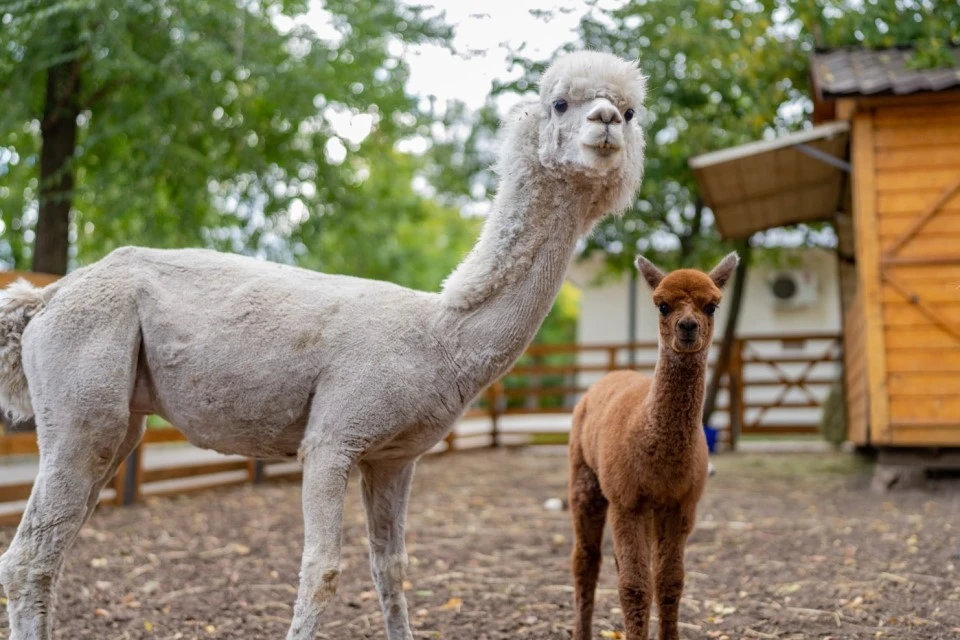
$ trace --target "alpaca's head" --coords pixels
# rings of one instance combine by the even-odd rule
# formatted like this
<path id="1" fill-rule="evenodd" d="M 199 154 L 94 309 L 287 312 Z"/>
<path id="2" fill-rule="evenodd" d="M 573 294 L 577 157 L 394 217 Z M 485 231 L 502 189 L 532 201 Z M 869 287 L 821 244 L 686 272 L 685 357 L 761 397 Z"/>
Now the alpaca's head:
<path id="1" fill-rule="evenodd" d="M 709 274 L 693 269 L 682 269 L 666 274 L 644 257 L 638 255 L 635 265 L 653 290 L 653 302 L 658 308 L 660 319 L 659 329 L 661 345 L 679 353 L 689 353 L 700 352 L 708 348 L 712 339 L 714 327 L 714 314 L 720 303 L 724 287 L 734 273 L 739 260 L 737 253 L 731 251 Z"/>
<path id="2" fill-rule="evenodd" d="M 536 139 L 537 160 L 541 169 L 585 193 L 600 194 L 602 211 L 594 213 L 620 212 L 631 204 L 642 179 L 644 137 L 638 121 L 646 93 L 646 81 L 637 64 L 607 53 L 583 51 L 559 57 L 541 77 L 538 103 L 520 105 L 517 131 Z M 512 149 L 505 149 L 505 156 L 501 162 L 501 175 L 510 170 Z M 535 148 L 531 145 L 525 152 L 532 154 Z"/>

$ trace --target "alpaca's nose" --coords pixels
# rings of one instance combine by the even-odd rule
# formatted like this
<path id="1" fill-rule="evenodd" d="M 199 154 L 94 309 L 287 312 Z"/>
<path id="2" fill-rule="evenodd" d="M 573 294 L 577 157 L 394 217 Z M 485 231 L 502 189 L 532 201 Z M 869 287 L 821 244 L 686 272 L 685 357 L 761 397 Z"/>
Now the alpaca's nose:
<path id="1" fill-rule="evenodd" d="M 694 333 L 698 330 L 699 326 L 696 320 L 687 318 L 688 319 L 683 319 L 678 322 L 678 327 L 680 330 L 682 332 L 689 335 Z"/>
<path id="2" fill-rule="evenodd" d="M 601 122 L 605 124 L 618 124 L 622 122 L 622 117 L 618 109 L 610 102 L 604 101 L 593 108 L 587 115 L 588 120 L 594 122 Z"/>

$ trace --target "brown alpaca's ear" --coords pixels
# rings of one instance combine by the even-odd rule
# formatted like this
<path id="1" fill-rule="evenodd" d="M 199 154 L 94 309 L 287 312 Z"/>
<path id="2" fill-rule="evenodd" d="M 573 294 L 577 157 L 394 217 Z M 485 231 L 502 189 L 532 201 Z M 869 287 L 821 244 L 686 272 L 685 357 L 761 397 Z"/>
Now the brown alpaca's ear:
<path id="1" fill-rule="evenodd" d="M 635 260 L 635 265 L 638 270 L 643 276 L 652 289 L 656 289 L 665 275 L 661 270 L 646 258 L 638 255 Z"/>
<path id="2" fill-rule="evenodd" d="M 709 277 L 713 280 L 717 287 L 723 288 L 733 274 L 739 262 L 739 255 L 734 251 L 725 256 L 721 262 L 709 273 Z"/>

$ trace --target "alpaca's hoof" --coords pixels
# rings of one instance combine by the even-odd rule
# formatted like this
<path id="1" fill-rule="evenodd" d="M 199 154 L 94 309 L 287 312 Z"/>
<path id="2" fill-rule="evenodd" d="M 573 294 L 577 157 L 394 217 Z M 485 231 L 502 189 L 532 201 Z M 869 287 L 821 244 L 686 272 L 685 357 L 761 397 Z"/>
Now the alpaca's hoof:
<path id="1" fill-rule="evenodd" d="M 716 469 L 712 462 L 708 462 L 708 477 L 713 477 L 716 473 Z"/>

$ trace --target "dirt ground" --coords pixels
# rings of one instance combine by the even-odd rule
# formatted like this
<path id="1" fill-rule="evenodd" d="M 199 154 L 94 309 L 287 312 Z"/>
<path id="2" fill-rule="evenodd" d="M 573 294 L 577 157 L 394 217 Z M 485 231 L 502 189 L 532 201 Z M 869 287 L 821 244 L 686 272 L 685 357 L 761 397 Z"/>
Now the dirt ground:
<path id="1" fill-rule="evenodd" d="M 717 456 L 718 475 L 711 479 L 687 553 L 687 582 L 681 612 L 684 638 L 960 639 L 960 483 L 944 482 L 928 491 L 875 495 L 868 490 L 865 470 L 843 455 L 764 455 Z M 302 525 L 298 485 L 273 485 L 213 491 L 172 499 L 156 499 L 135 508 L 102 508 L 83 530 L 67 564 L 61 586 L 57 637 L 73 639 L 284 638 L 294 597 L 301 546 Z M 471 640 L 570 638 L 571 592 L 568 559 L 571 537 L 568 512 L 544 509 L 545 500 L 566 495 L 566 462 L 562 451 L 528 450 L 459 453 L 425 459 L 418 469 L 410 513 L 408 548 L 411 558 L 407 594 L 416 638 Z M 338 597 L 326 614 L 320 638 L 332 639 L 384 638 L 380 616 L 368 569 L 358 483 L 353 480 L 346 510 L 342 574 Z M 597 638 L 618 638 L 622 627 L 609 541 L 598 599 L 595 633 Z M 8 545 L 14 530 L 0 528 L 0 550 Z M 0 614 L 0 638 L 8 634 L 6 616 Z"/>

